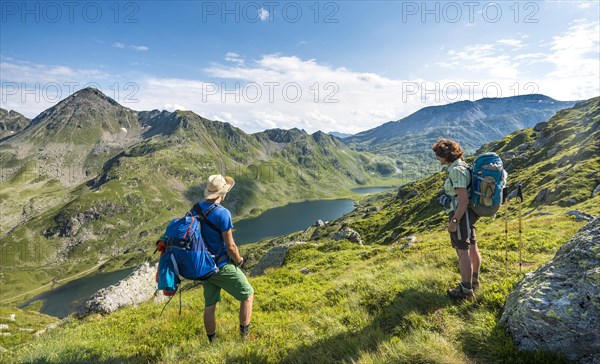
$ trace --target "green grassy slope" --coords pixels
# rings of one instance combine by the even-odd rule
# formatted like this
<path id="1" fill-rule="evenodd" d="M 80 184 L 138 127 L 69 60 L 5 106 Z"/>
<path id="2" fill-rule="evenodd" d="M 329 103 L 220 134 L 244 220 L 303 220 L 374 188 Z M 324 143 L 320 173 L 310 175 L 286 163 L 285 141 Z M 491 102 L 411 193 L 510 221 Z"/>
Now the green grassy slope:
<path id="1" fill-rule="evenodd" d="M 497 322 L 507 295 L 521 276 L 518 269 L 517 206 L 512 202 L 508 210 L 509 240 L 505 245 L 503 214 L 495 220 L 483 219 L 478 223 L 479 244 L 483 254 L 482 285 L 476 301 L 455 304 L 444 294 L 459 278 L 455 255 L 443 230 L 444 218 L 434 201 L 444 175 L 439 174 L 404 187 L 396 194 L 390 193 L 365 198 L 356 211 L 319 229 L 315 228 L 274 240 L 242 247 L 243 254 L 258 256 L 270 246 L 286 241 L 305 240 L 308 244 L 293 247 L 283 267 L 271 270 L 264 276 L 250 279 L 256 291 L 252 339 L 242 342 L 237 336 L 237 303 L 226 294 L 218 309 L 218 333 L 221 340 L 213 346 L 208 343 L 202 325 L 202 287 L 185 290 L 183 314 L 178 317 L 176 305 L 168 307 L 163 317 L 157 317 L 162 306 L 151 303 L 121 310 L 107 317 L 93 316 L 81 321 L 70 319 L 61 327 L 26 345 L 4 355 L 3 360 L 20 362 L 199 362 L 283 362 L 296 363 L 319 362 L 374 363 L 420 362 L 435 363 L 565 362 L 563 358 L 544 352 L 526 353 L 517 352 L 511 339 Z M 600 214 L 600 196 L 591 194 L 600 177 L 592 172 L 600 169 L 595 140 L 598 131 L 600 98 L 595 98 L 556 115 L 544 126 L 514 133 L 502 140 L 481 148 L 502 153 L 522 151 L 509 162 L 511 188 L 518 180 L 524 184 L 522 252 L 524 273 L 546 261 L 584 224 L 566 216 L 565 211 L 576 209 L 595 215 Z M 361 247 L 346 241 L 333 242 L 329 234 L 345 224 L 361 232 L 366 246 Z M 409 234 L 416 234 L 419 242 L 404 251 L 396 241 Z M 571 161 L 571 169 L 549 168 L 547 164 L 567 155 Z M 545 142 L 547 135 L 553 135 L 551 145 L 561 149 L 552 157 L 548 157 Z M 546 200 L 535 202 L 536 193 L 543 188 L 550 189 Z M 298 272 L 305 267 L 311 272 L 307 275 Z M 524 148 L 523 137 L 530 144 Z M 509 259 L 506 266 L 505 257 L 507 250 Z M 572 132 L 560 134 L 566 128 Z"/>
<path id="2" fill-rule="evenodd" d="M 288 131 L 274 130 L 264 134 L 250 135 L 226 123 L 207 120 L 191 112 L 179 112 L 142 116 L 141 140 L 108 159 L 99 170 L 97 177 L 90 176 L 88 182 L 66 188 L 59 181 L 25 171 L 0 184 L 4 204 L 9 205 L 24 222 L 0 237 L 0 262 L 5 278 L 0 281 L 2 292 L 0 302 L 38 287 L 45 286 L 54 279 L 62 279 L 105 262 L 103 269 L 114 269 L 137 264 L 150 257 L 152 240 L 171 218 L 182 214 L 202 197 L 202 185 L 210 174 L 222 173 L 232 175 L 237 181 L 235 193 L 228 198 L 227 205 L 237 217 L 256 214 L 267 208 L 301 200 L 339 197 L 358 185 L 379 184 L 388 177 L 377 168 L 386 158 L 351 151 L 335 138 L 322 133 L 294 133 L 285 140 L 280 138 Z M 22 302 L 40 291 L 18 297 Z M 26 219 L 20 209 L 27 211 Z"/>

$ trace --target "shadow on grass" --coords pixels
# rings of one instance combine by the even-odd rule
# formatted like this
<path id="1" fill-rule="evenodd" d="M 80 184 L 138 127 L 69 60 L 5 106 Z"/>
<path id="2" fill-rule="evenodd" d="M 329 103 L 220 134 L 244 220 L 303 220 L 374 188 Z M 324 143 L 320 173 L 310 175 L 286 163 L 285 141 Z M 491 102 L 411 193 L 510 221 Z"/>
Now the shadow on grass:
<path id="1" fill-rule="evenodd" d="M 528 351 L 518 351 L 514 342 L 507 330 L 500 322 L 500 311 L 495 318 L 495 324 L 487 334 L 482 334 L 483 330 L 474 330 L 466 328 L 460 335 L 460 339 L 462 350 L 471 358 L 478 362 L 487 363 L 507 363 L 524 364 L 533 363 L 556 364 L 565 364 L 572 363 L 563 355 L 542 350 Z"/>
<path id="2" fill-rule="evenodd" d="M 143 363 L 156 362 L 157 358 L 150 357 L 130 356 L 117 356 L 109 358 L 105 358 L 101 359 L 97 354 L 92 354 L 89 356 L 87 356 L 85 351 L 76 357 L 73 357 L 69 359 L 62 358 L 55 360 L 49 360 L 45 358 L 38 358 L 34 360 L 30 361 L 25 361 L 24 363 L 38 364 L 61 363 L 83 363 L 106 364 L 129 363 Z"/>
<path id="3" fill-rule="evenodd" d="M 264 355 L 254 352 L 246 353 L 241 355 L 229 357 L 225 362 L 227 364 L 238 364 L 242 363 L 246 364 L 256 364 L 269 363 L 268 358 Z"/>
<path id="4" fill-rule="evenodd" d="M 358 331 L 346 332 L 309 345 L 304 345 L 289 353 L 281 362 L 288 363 L 303 363 L 336 362 L 344 361 L 351 362 L 357 360 L 361 352 L 376 350 L 379 344 L 388 340 L 394 335 L 410 329 L 410 322 L 405 319 L 409 314 L 414 313 L 425 315 L 432 313 L 450 303 L 445 294 L 424 289 L 410 288 L 399 293 L 392 302 L 382 308 L 373 308 L 376 317 L 369 325 Z"/>

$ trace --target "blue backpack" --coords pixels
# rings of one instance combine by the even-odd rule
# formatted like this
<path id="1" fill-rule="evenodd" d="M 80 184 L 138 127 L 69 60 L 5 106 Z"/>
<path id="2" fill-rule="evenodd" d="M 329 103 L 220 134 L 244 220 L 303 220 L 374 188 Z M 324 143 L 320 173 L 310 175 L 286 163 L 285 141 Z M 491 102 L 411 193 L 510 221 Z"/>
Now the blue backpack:
<path id="1" fill-rule="evenodd" d="M 166 231 L 157 243 L 157 251 L 161 251 L 157 276 L 158 290 L 163 290 L 164 295 L 173 296 L 176 292 L 181 281 L 179 277 L 194 280 L 207 280 L 219 271 L 216 263 L 218 259 L 222 257 L 224 252 L 218 252 L 214 254 L 210 251 L 205 243 L 201 233 L 201 220 L 213 229 L 220 233 L 219 229 L 206 218 L 219 205 L 215 204 L 204 213 L 197 203 L 184 217 L 174 219 L 168 224 Z"/>
<path id="2" fill-rule="evenodd" d="M 479 155 L 473 162 L 471 183 L 470 196 L 471 207 L 478 216 L 494 217 L 503 202 L 503 191 L 506 186 L 507 173 L 504 169 L 502 160 L 496 153 L 490 152 Z"/>

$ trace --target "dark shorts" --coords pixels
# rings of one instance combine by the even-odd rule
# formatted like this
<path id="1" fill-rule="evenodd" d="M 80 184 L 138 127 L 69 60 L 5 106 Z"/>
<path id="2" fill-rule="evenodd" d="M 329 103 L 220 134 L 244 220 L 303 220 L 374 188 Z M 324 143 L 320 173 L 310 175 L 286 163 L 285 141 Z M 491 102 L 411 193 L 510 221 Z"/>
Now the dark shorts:
<path id="1" fill-rule="evenodd" d="M 470 207 L 467 210 L 467 211 L 459 221 L 459 225 L 456 232 L 450 234 L 451 242 L 453 248 L 463 250 L 468 250 L 470 245 L 477 245 L 476 230 L 475 225 L 480 216 L 474 213 Z M 454 211 L 450 212 L 448 221 L 451 221 L 454 215 Z M 469 224 L 467 224 L 467 213 L 468 215 Z"/>

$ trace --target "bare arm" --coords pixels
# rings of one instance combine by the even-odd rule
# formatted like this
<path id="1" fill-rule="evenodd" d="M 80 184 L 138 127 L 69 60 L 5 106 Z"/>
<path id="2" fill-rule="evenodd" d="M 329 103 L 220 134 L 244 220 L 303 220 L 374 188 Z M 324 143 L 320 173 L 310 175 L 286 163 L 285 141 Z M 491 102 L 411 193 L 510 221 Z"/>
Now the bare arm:
<path id="1" fill-rule="evenodd" d="M 233 238 L 232 229 L 230 229 L 227 231 L 222 233 L 222 236 L 224 240 L 229 257 L 238 265 L 242 264 L 243 259 L 242 258 L 236 245 Z"/>
<path id="2" fill-rule="evenodd" d="M 458 200 L 458 205 L 456 209 L 453 217 L 459 220 L 462 218 L 467 209 L 469 203 L 469 199 L 467 189 L 465 188 L 456 188 L 455 190 L 457 194 Z"/>

